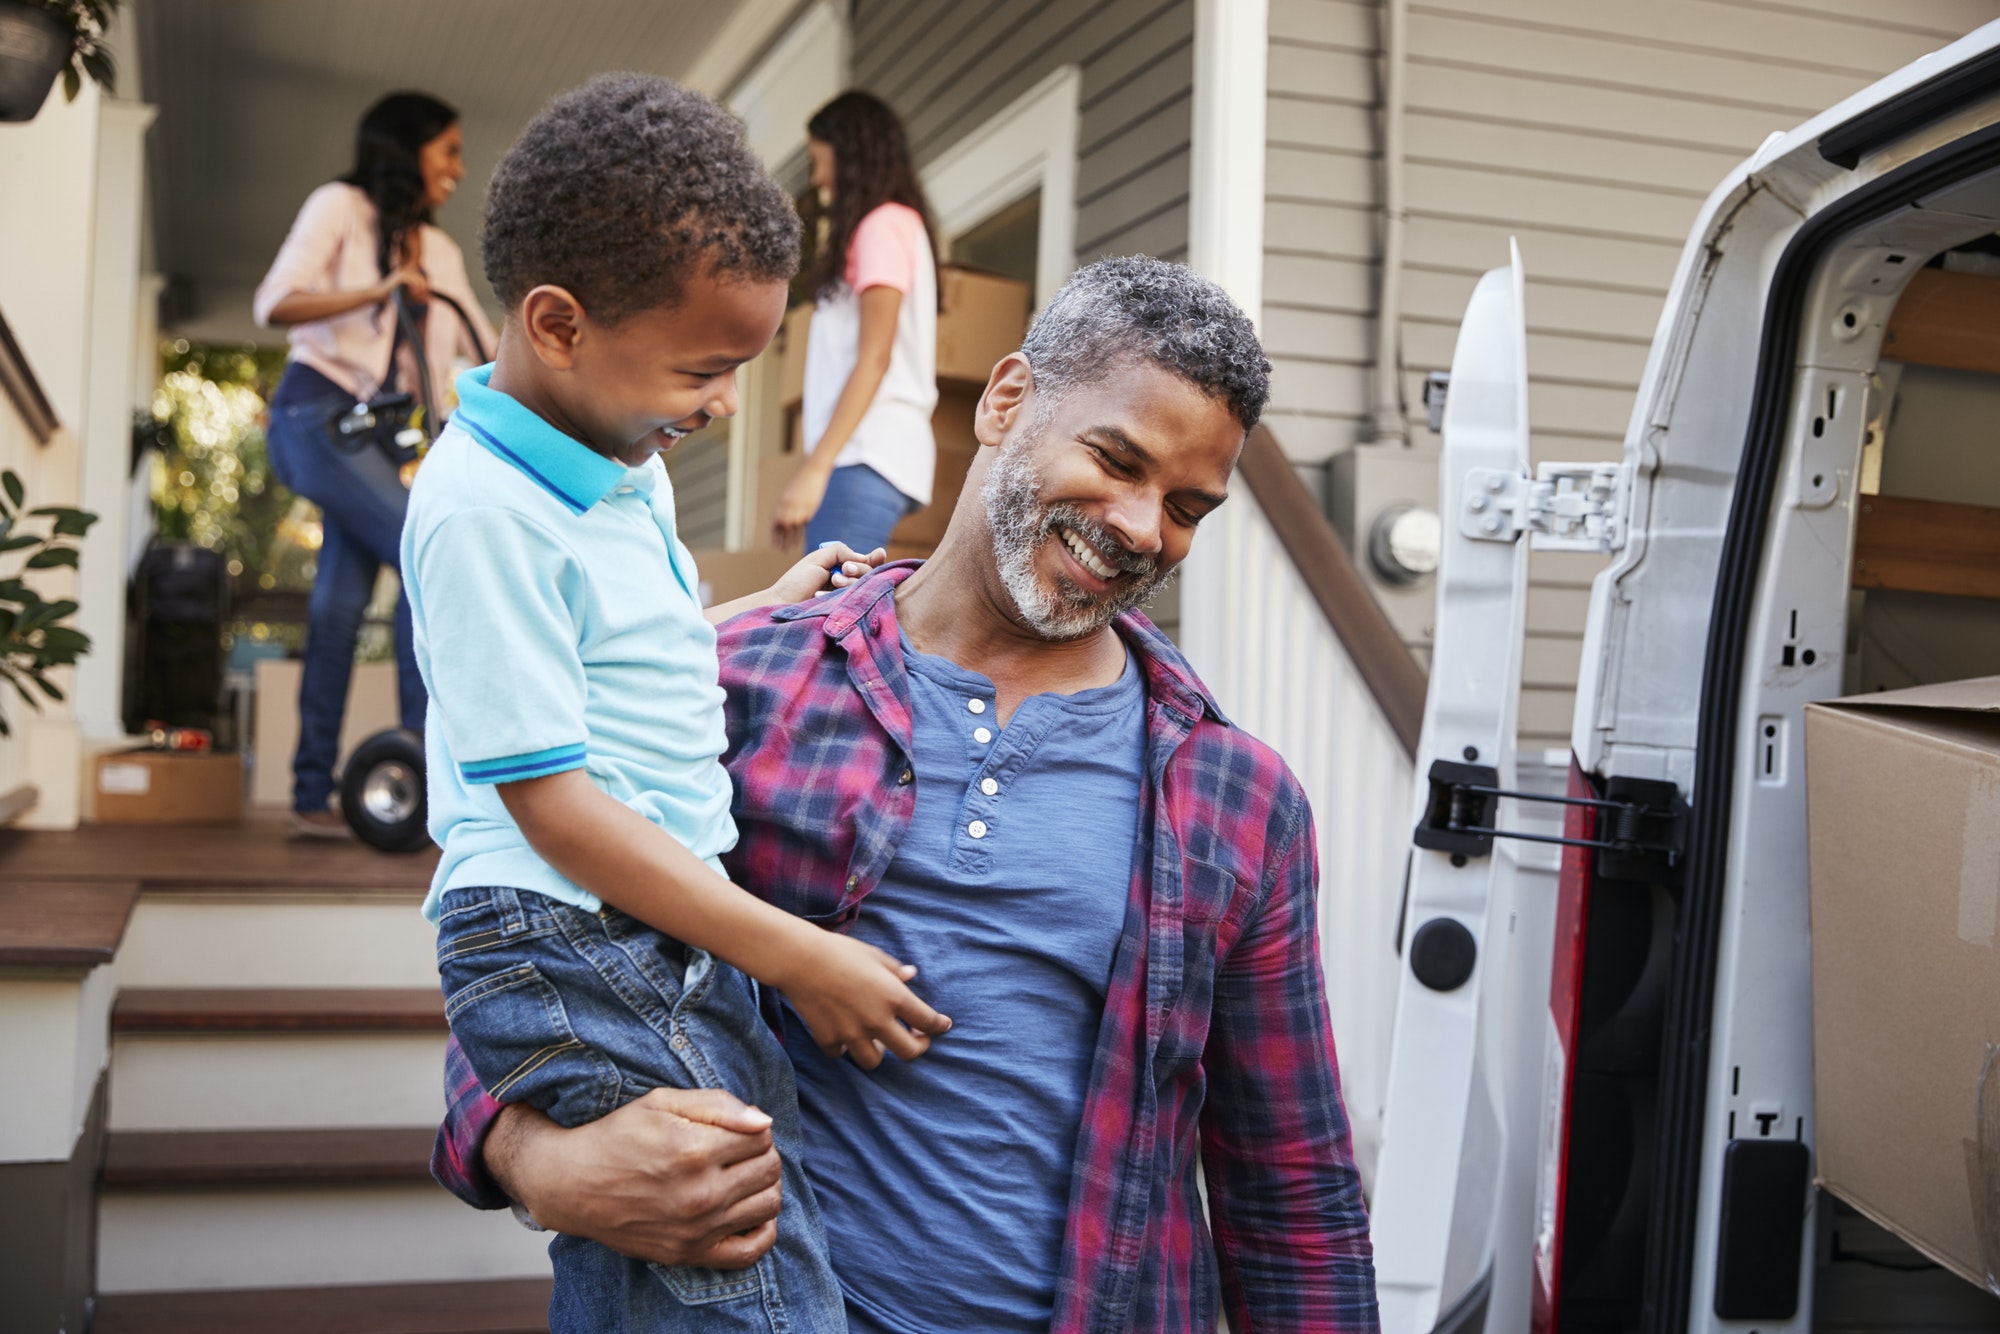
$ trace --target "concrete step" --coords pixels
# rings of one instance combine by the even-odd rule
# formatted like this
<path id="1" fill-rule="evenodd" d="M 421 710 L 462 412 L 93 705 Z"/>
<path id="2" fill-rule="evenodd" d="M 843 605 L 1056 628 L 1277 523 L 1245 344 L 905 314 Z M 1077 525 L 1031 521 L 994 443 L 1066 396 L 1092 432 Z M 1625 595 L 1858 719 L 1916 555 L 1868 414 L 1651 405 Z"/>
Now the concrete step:
<path id="1" fill-rule="evenodd" d="M 546 1236 L 523 1229 L 507 1211 L 473 1211 L 429 1180 L 398 1183 L 109 1190 L 98 1199 L 98 1288 L 103 1293 L 198 1291 L 278 1287 L 309 1287 L 356 1282 L 407 1283 L 547 1277 Z"/>
<path id="2" fill-rule="evenodd" d="M 94 1334 L 349 1334 L 546 1334 L 550 1284 L 541 1278 L 484 1282 L 366 1285 L 236 1291 L 153 1292 L 107 1295 L 98 1302 L 93 1328 Z"/>
<path id="3" fill-rule="evenodd" d="M 346 1127 L 273 1130 L 122 1131 L 110 1134 L 100 1184 L 104 1191 L 216 1188 L 318 1184 L 403 1183 L 430 1181 L 429 1160 L 436 1126 L 356 1128 Z"/>
<path id="4" fill-rule="evenodd" d="M 441 999 L 436 989 L 133 988 L 121 992 L 113 1011 L 109 1126 L 115 1131 L 252 1128 L 283 1129 L 435 1125 L 443 1113 L 442 1068 L 445 1030 Z"/>
<path id="5" fill-rule="evenodd" d="M 436 988 L 435 933 L 419 912 L 421 892 L 201 893 L 178 891 L 141 894 L 118 953 L 120 983 L 129 987 L 369 987 Z"/>

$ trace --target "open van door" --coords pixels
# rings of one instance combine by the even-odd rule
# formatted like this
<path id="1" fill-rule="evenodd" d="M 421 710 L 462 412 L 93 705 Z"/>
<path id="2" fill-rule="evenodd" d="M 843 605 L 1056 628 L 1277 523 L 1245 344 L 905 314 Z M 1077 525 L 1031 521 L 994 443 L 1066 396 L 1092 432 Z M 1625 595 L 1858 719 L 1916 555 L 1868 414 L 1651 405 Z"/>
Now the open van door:
<path id="1" fill-rule="evenodd" d="M 1512 788 L 1527 582 L 1527 548 L 1514 537 L 1510 511 L 1529 461 L 1522 266 L 1515 246 L 1511 266 L 1490 271 L 1478 282 L 1460 328 L 1443 419 L 1440 464 L 1442 540 L 1429 694 L 1416 761 L 1416 834 L 1399 931 L 1401 969 L 1372 1226 L 1384 1334 L 1422 1334 L 1460 1322 L 1484 1306 L 1491 1275 L 1495 1210 L 1507 1136 L 1495 1014 L 1508 934 L 1505 918 L 1495 922 L 1496 878 L 1502 867 L 1489 833 L 1498 790 Z"/>

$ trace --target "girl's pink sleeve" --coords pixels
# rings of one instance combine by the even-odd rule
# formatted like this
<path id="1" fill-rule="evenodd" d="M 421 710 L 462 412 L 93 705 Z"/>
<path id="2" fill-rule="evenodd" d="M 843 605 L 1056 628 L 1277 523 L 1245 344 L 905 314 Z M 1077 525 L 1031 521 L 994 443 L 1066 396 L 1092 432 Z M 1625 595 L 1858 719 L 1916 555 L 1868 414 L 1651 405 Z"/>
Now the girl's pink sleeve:
<path id="1" fill-rule="evenodd" d="M 876 207 L 859 222 L 849 245 L 846 276 L 849 289 L 858 294 L 872 287 L 885 286 L 906 294 L 915 287 L 917 268 L 928 245 L 921 216 L 909 206 L 891 203 Z"/>

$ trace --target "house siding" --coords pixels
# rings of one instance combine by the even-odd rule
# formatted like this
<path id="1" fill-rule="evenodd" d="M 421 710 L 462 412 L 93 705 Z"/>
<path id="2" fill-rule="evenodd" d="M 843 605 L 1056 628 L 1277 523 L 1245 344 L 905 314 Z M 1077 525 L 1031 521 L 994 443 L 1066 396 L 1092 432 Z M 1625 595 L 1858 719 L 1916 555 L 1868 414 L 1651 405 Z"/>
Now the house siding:
<path id="1" fill-rule="evenodd" d="M 1508 237 L 1518 237 L 1525 265 L 1534 458 L 1617 459 L 1643 365 L 1681 245 L 1711 187 L 1774 130 L 1787 130 L 1922 55 L 2000 16 L 2000 0 L 1913 0 L 1888 10 L 1864 0 L 1828 0 L 1809 8 L 1763 0 L 1674 0 L 1606 5 L 1585 0 L 1427 0 L 1409 5 L 1406 92 L 1404 305 L 1400 329 L 1405 401 L 1422 436 L 1421 378 L 1449 365 L 1460 317 L 1479 274 L 1506 261 Z M 1363 437 L 1370 412 L 1379 239 L 1379 5 L 1351 0 L 1270 0 L 1264 330 L 1275 369 L 1271 425 L 1296 463 L 1310 470 Z M 1533 558 L 1521 718 L 1525 746 L 1566 746 L 1593 558 L 1538 554 Z"/>
<path id="2" fill-rule="evenodd" d="M 1076 260 L 1081 265 L 1107 254 L 1143 252 L 1177 260 L 1186 258 L 1193 63 L 1193 0 L 1000 0 L 856 0 L 852 15 L 852 69 L 855 85 L 875 91 L 903 115 L 919 165 L 935 158 L 1059 67 L 1072 63 L 1080 68 Z"/>

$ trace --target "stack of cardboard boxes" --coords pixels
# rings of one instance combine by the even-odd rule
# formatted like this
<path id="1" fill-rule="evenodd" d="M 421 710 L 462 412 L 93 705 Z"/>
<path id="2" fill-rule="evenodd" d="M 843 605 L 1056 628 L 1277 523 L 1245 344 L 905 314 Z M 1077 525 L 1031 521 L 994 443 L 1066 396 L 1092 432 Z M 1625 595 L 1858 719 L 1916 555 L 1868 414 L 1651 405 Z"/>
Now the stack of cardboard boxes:
<path id="1" fill-rule="evenodd" d="M 1022 282 L 955 266 L 940 267 L 937 368 L 939 399 L 932 423 L 938 454 L 932 502 L 903 520 L 892 535 L 889 552 L 892 559 L 928 556 L 944 533 L 978 445 L 973 434 L 973 414 L 994 365 L 1018 348 L 1027 326 L 1029 291 Z M 740 550 L 707 549 L 694 552 L 705 602 L 712 606 L 765 588 L 802 554 L 798 549 L 771 546 L 768 518 L 777 497 L 804 457 L 801 418 L 807 333 L 813 308 L 807 303 L 792 309 L 772 350 L 779 382 L 779 428 L 755 445 L 749 473 L 740 483 L 753 486 L 751 544 Z"/>

